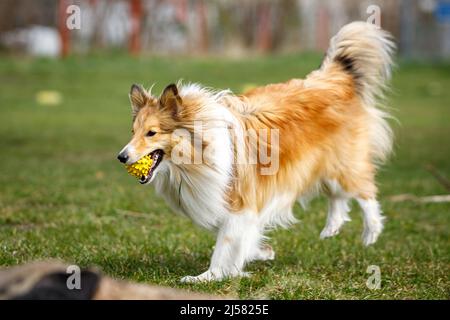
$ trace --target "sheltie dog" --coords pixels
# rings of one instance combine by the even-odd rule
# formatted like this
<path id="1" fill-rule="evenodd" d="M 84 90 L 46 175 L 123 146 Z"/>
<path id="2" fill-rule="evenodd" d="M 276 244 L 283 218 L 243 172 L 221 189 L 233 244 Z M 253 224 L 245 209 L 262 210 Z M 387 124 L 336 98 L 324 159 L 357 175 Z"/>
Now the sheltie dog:
<path id="1" fill-rule="evenodd" d="M 151 156 L 153 163 L 146 176 L 141 176 L 140 183 L 153 185 L 175 212 L 188 216 L 197 224 L 216 232 L 217 240 L 208 270 L 200 275 L 183 277 L 181 281 L 188 282 L 219 280 L 228 277 L 247 275 L 242 269 L 249 261 L 274 259 L 275 253 L 267 243 L 264 231 L 277 226 L 287 226 L 296 221 L 291 210 L 296 201 L 302 203 L 322 191 L 329 199 L 328 217 L 320 238 L 326 238 L 338 234 L 344 223 L 350 220 L 348 202 L 354 198 L 362 208 L 364 221 L 363 244 L 368 245 L 375 243 L 383 228 L 383 217 L 376 198 L 377 188 L 374 180 L 377 167 L 390 154 L 392 143 L 392 132 L 386 120 L 390 115 L 378 106 L 390 76 L 395 45 L 390 34 L 369 23 L 354 22 L 345 26 L 331 40 L 328 51 L 319 69 L 310 73 L 305 79 L 292 79 L 286 82 L 254 88 L 240 95 L 235 95 L 228 90 L 212 90 L 196 84 L 172 84 L 166 87 L 158 99 L 140 86 L 133 85 L 129 94 L 132 108 L 133 132 L 131 140 L 120 152 L 118 159 L 129 166 L 147 154 Z"/>

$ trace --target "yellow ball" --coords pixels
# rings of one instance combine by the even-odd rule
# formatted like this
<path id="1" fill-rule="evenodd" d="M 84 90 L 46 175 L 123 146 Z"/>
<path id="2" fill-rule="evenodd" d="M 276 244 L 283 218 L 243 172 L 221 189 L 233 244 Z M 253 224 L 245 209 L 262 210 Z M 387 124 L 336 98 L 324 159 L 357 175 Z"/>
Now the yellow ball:
<path id="1" fill-rule="evenodd" d="M 126 165 L 126 170 L 127 168 L 128 173 L 138 178 L 140 178 L 147 175 L 151 166 L 153 162 L 152 158 L 148 155 L 147 155 L 131 165 Z"/>

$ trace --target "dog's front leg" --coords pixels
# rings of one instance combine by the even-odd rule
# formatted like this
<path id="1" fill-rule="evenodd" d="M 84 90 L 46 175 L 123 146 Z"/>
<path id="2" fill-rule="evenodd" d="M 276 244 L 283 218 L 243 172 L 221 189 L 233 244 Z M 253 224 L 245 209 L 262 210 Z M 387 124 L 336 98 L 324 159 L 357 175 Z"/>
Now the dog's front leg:
<path id="1" fill-rule="evenodd" d="M 237 213 L 230 213 L 224 220 L 219 229 L 217 237 L 216 244 L 212 257 L 209 269 L 205 272 L 197 276 L 188 276 L 181 279 L 182 282 L 216 281 L 229 277 L 246 276 L 249 275 L 243 271 L 245 263 L 255 256 L 255 252 L 259 249 L 259 243 L 261 239 L 261 229 L 259 223 L 257 213 L 248 211 Z"/>

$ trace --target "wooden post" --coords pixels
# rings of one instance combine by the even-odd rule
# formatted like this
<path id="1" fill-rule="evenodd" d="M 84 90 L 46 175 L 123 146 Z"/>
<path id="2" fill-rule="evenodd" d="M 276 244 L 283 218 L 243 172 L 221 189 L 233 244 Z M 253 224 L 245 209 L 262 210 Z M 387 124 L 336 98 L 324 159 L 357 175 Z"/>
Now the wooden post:
<path id="1" fill-rule="evenodd" d="M 176 17 L 179 23 L 186 23 L 187 19 L 188 9 L 188 5 L 187 0 L 176 0 L 174 4 L 175 6 L 176 4 Z"/>
<path id="2" fill-rule="evenodd" d="M 61 41 L 61 50 L 60 54 L 62 58 L 67 57 L 70 51 L 70 35 L 69 30 L 67 27 L 66 23 L 68 15 L 67 13 L 68 1 L 66 0 L 59 0 L 58 17 L 58 25 L 59 33 Z"/>
<path id="3" fill-rule="evenodd" d="M 271 6 L 269 2 L 265 2 L 260 5 L 259 10 L 258 36 L 258 48 L 263 52 L 267 52 L 272 49 L 272 45 L 271 14 Z"/>
<path id="4" fill-rule="evenodd" d="M 329 20 L 330 18 L 329 13 L 327 9 L 328 8 L 323 5 L 322 4 L 319 8 L 317 22 L 316 27 L 317 33 L 316 37 L 317 41 L 316 49 L 318 49 L 321 51 L 326 51 L 328 47 L 329 39 Z"/>
<path id="5" fill-rule="evenodd" d="M 130 0 L 131 23 L 131 31 L 129 45 L 129 50 L 131 54 L 136 55 L 140 53 L 141 47 L 140 39 L 141 29 L 142 7 L 141 0 Z"/>
<path id="6" fill-rule="evenodd" d="M 199 41 L 199 47 L 200 49 L 203 53 L 207 52 L 209 44 L 208 41 L 208 36 L 207 15 L 205 1 L 203 0 L 199 0 L 195 3 L 197 3 L 197 12 L 199 19 L 199 36 L 200 34 Z"/>

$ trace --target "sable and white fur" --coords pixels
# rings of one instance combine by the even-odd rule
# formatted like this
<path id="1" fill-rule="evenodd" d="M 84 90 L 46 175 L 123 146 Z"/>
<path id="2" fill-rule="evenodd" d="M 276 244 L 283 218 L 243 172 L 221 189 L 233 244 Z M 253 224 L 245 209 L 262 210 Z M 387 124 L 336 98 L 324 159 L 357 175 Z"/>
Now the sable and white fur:
<path id="1" fill-rule="evenodd" d="M 325 238 L 338 234 L 343 224 L 350 219 L 348 202 L 355 198 L 362 208 L 364 222 L 363 243 L 368 246 L 376 241 L 383 228 L 383 218 L 376 196 L 377 189 L 374 180 L 377 166 L 389 155 L 392 144 L 392 133 L 386 121 L 388 114 L 377 107 L 390 75 L 394 45 L 388 33 L 368 23 L 354 22 L 342 28 L 331 41 L 329 50 L 320 68 L 307 76 L 305 80 L 297 79 L 253 89 L 238 96 L 228 91 L 214 91 L 192 84 L 167 87 L 159 98 L 134 85 L 130 94 L 133 111 L 134 137 L 121 153 L 127 155 L 128 165 L 157 149 L 163 150 L 165 155 L 150 181 L 175 211 L 191 218 L 196 223 L 217 233 L 217 240 L 209 269 L 200 275 L 184 277 L 183 281 L 200 281 L 219 280 L 225 277 L 244 275 L 244 265 L 253 260 L 274 259 L 274 250 L 264 242 L 264 231 L 275 226 L 288 226 L 296 220 L 291 213 L 295 201 L 303 202 L 321 191 L 329 197 L 328 219 L 320 237 Z M 251 129 L 279 130 L 279 145 L 272 144 L 270 138 L 262 137 L 265 144 L 279 153 L 279 167 L 274 175 L 262 175 L 261 171 L 266 165 L 239 163 L 237 150 L 247 149 L 249 142 L 241 133 Z M 170 153 L 180 144 L 203 160 L 197 163 L 181 164 L 174 161 Z M 194 137 L 173 137 L 177 129 L 187 129 Z M 201 126 L 202 136 L 195 136 L 195 126 Z M 149 130 L 157 133 L 148 138 Z"/>

